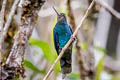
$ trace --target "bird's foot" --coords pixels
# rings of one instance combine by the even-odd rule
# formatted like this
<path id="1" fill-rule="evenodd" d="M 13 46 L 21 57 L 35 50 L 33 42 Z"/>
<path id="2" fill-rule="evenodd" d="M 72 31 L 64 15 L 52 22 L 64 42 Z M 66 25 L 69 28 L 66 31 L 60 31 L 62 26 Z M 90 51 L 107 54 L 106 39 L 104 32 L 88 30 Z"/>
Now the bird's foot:
<path id="1" fill-rule="evenodd" d="M 73 39 L 72 43 L 73 42 L 77 40 L 76 37 L 71 36 L 71 38 Z"/>
<path id="2" fill-rule="evenodd" d="M 75 36 L 73 39 L 73 42 L 77 40 L 77 38 Z"/>
<path id="3" fill-rule="evenodd" d="M 75 36 L 72 41 L 72 45 L 77 39 Z"/>

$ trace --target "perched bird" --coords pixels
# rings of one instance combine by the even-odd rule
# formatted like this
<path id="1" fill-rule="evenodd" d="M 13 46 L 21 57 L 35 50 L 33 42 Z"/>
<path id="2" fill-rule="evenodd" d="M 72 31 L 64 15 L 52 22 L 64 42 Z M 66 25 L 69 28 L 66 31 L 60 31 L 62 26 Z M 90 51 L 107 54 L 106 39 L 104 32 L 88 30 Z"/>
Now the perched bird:
<path id="1" fill-rule="evenodd" d="M 57 14 L 57 22 L 54 28 L 53 32 L 54 38 L 54 42 L 55 48 L 57 52 L 58 56 L 59 55 L 63 47 L 64 47 L 71 37 L 72 33 L 72 29 L 71 28 L 67 22 L 67 21 L 66 17 L 64 13 L 58 13 L 58 12 L 53 6 L 53 8 Z M 62 78 L 64 79 L 69 72 L 70 74 L 72 70 L 71 66 L 72 68 L 72 42 L 71 44 L 66 50 L 60 60 L 61 71 L 62 73 Z"/>

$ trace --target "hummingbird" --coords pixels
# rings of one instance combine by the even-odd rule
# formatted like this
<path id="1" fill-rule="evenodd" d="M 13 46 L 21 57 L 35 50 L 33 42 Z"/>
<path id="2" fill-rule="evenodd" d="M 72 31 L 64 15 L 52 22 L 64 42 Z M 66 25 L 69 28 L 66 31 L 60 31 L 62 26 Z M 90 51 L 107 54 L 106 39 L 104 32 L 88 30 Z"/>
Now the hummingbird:
<path id="1" fill-rule="evenodd" d="M 71 28 L 69 24 L 67 23 L 67 19 L 65 14 L 63 13 L 59 13 L 53 6 L 53 8 L 57 15 L 57 22 L 53 30 L 54 42 L 55 48 L 58 55 L 59 55 L 63 47 L 64 47 L 71 37 L 73 33 Z M 60 64 L 62 76 L 62 80 L 63 79 L 67 76 L 67 74 L 71 73 L 72 69 L 72 42 L 70 45 L 65 51 L 63 55 L 60 60 Z"/>

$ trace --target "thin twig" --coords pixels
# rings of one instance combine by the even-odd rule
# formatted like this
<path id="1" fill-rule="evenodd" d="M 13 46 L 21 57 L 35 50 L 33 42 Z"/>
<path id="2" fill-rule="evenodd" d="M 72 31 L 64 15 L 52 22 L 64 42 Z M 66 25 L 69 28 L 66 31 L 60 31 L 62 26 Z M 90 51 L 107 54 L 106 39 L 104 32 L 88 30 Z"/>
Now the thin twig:
<path id="1" fill-rule="evenodd" d="M 7 0 L 3 0 L 2 8 L 0 14 L 0 33 L 2 31 L 4 23 L 4 19 L 5 11 Z"/>
<path id="2" fill-rule="evenodd" d="M 101 5 L 103 7 L 108 11 L 119 20 L 120 20 L 120 13 L 118 12 L 110 6 L 105 2 L 101 0 L 95 0 L 97 4 Z"/>
<path id="3" fill-rule="evenodd" d="M 3 2 L 0 14 L 0 37 L 2 32 L 3 31 L 4 19 L 5 11 L 7 0 L 3 0 Z M 2 57 L 1 59 L 2 55 L 1 57 L 2 51 L 1 53 L 2 49 L 1 51 L 2 47 L 0 44 L 0 63 L 2 60 L 1 61 Z"/>
<path id="4" fill-rule="evenodd" d="M 76 29 L 72 36 L 65 46 L 63 47 L 61 52 L 51 67 L 48 72 L 45 76 L 43 80 L 47 80 L 48 76 L 49 77 L 53 70 L 55 66 L 62 56 L 67 48 L 71 43 L 75 37 L 78 31 L 82 25 L 84 21 L 88 15 L 88 13 L 91 9 L 95 1 L 96 0 L 93 0 L 89 7 L 88 8 L 85 14 L 80 22 L 80 23 Z"/>
<path id="5" fill-rule="evenodd" d="M 6 23 L 4 27 L 3 34 L 4 37 L 7 33 L 8 31 L 8 29 L 12 20 L 13 16 L 15 13 L 16 7 L 17 9 L 17 4 L 18 4 L 20 0 L 15 0 L 15 1 L 12 7 L 9 15 Z"/>
<path id="6" fill-rule="evenodd" d="M 2 54 L 2 48 L 4 41 L 5 37 L 7 33 L 11 22 L 14 14 L 15 14 L 15 11 L 17 7 L 17 5 L 19 1 L 20 0 L 15 0 L 15 2 L 14 2 L 8 17 L 7 22 L 6 22 L 3 30 L 0 35 L 0 51 Z M 4 10 L 3 9 L 3 11 L 4 11 Z"/>
<path id="7" fill-rule="evenodd" d="M 83 42 L 81 38 L 83 38 L 83 33 L 82 35 L 79 31 L 76 35 L 77 41 L 75 47 L 76 47 L 77 59 L 79 64 L 80 74 L 80 79 L 82 80 L 86 80 L 86 78 L 89 80 L 95 80 L 95 66 L 94 68 L 95 64 L 94 65 L 95 62 L 93 53 L 91 53 L 89 49 L 86 51 L 84 51 L 82 50 L 80 45 L 78 44 L 81 44 Z M 67 3 L 68 9 L 68 13 L 69 21 L 72 27 L 73 31 L 75 30 L 76 24 L 75 26 L 75 21 L 72 9 L 72 8 L 71 4 L 70 6 L 71 0 L 68 0 Z M 90 14 L 89 12 L 89 17 L 91 12 L 92 13 L 93 12 L 93 8 L 92 7 Z M 90 48 L 90 44 L 88 47 Z M 85 36 L 84 37 L 85 39 Z"/>

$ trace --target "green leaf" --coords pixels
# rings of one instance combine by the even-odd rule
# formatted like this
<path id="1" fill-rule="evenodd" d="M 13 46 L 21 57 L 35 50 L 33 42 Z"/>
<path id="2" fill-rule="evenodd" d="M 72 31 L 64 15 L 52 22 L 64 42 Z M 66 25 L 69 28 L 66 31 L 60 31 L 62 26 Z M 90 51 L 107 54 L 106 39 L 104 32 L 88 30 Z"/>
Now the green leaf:
<path id="1" fill-rule="evenodd" d="M 110 80 L 120 80 L 120 76 L 118 75 L 113 75 L 112 79 Z"/>
<path id="2" fill-rule="evenodd" d="M 76 73 L 71 73 L 69 76 L 64 79 L 65 80 L 80 80 L 80 74 Z"/>
<path id="3" fill-rule="evenodd" d="M 88 50 L 88 46 L 86 42 L 83 42 L 81 45 L 81 49 L 85 51 Z"/>
<path id="4" fill-rule="evenodd" d="M 31 45 L 37 46 L 42 49 L 43 52 L 45 57 L 47 57 L 45 58 L 51 61 L 51 52 L 50 45 L 47 43 L 41 40 L 37 40 L 32 38 L 30 38 L 30 41 L 29 41 Z"/>
<path id="5" fill-rule="evenodd" d="M 48 45 L 50 44 L 41 40 L 37 40 L 32 38 L 31 37 L 29 43 L 34 46 L 36 46 L 42 49 L 43 53 L 44 53 L 44 57 L 52 64 L 56 59 L 57 57 L 57 53 L 53 50 L 52 49 L 50 45 Z M 55 67 L 55 71 L 58 72 L 60 71 L 60 68 L 58 62 Z"/>
<path id="6" fill-rule="evenodd" d="M 37 73 L 41 73 L 45 75 L 47 73 L 43 70 L 41 70 L 39 69 L 29 61 L 28 60 L 24 60 L 24 66 L 25 66 L 30 69 Z"/>
<path id="7" fill-rule="evenodd" d="M 96 80 L 102 80 L 100 79 L 101 75 L 102 70 L 103 71 L 104 59 L 104 55 L 100 60 L 98 65 L 97 66 L 96 72 L 97 70 L 96 76 Z"/>
<path id="8" fill-rule="evenodd" d="M 102 48 L 98 46 L 95 46 L 95 50 L 96 49 L 104 53 L 105 54 L 107 52 L 105 48 Z"/>

